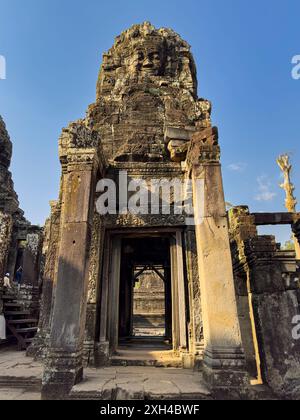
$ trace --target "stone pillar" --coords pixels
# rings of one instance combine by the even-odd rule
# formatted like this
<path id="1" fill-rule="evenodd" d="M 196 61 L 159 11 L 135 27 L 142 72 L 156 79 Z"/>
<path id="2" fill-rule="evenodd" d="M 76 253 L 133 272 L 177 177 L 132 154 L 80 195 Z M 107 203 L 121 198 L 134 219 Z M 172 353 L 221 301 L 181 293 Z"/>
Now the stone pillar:
<path id="1" fill-rule="evenodd" d="M 171 240 L 171 267 L 172 289 L 172 322 L 173 344 L 174 350 L 183 353 L 183 354 L 187 352 L 187 331 L 186 308 L 186 302 L 184 278 L 183 262 L 182 233 L 178 231 L 175 236 Z"/>
<path id="2" fill-rule="evenodd" d="M 11 239 L 13 222 L 12 217 L 6 213 L 0 212 L 0 314 L 4 313 L 3 312 L 3 303 L 1 298 L 2 294 L 3 279 L 5 274 L 6 267 Z"/>
<path id="3" fill-rule="evenodd" d="M 109 282 L 109 308 L 108 335 L 110 348 L 110 352 L 112 353 L 116 352 L 118 346 L 119 338 L 119 310 L 120 288 L 120 281 L 121 259 L 121 238 L 117 237 L 112 239 L 112 253 L 111 268 Z"/>
<path id="4" fill-rule="evenodd" d="M 100 309 L 100 317 L 99 336 L 95 345 L 95 366 L 100 367 L 108 364 L 109 360 L 109 350 L 108 329 L 108 325 L 109 289 L 110 271 L 111 267 L 110 266 L 112 250 L 112 242 L 111 240 L 107 235 L 106 240 L 106 244 L 103 255 L 103 268 L 101 280 L 101 286 Z"/>
<path id="5" fill-rule="evenodd" d="M 60 241 L 58 251 L 58 268 L 48 355 L 43 378 L 42 399 L 60 399 L 65 397 L 74 385 L 82 380 L 83 368 L 83 347 L 85 330 L 88 286 L 88 257 L 94 208 L 94 200 L 98 170 L 102 161 L 100 153 L 100 140 L 97 134 L 87 128 L 83 120 L 70 125 L 63 133 L 60 142 L 60 156 L 65 174 L 64 188 L 61 196 L 62 212 Z"/>
<path id="6" fill-rule="evenodd" d="M 89 272 L 88 295 L 88 301 L 86 322 L 86 326 L 84 346 L 84 355 L 85 365 L 94 366 L 97 364 L 99 347 L 96 343 L 98 340 L 96 328 L 97 328 L 98 315 L 98 311 L 100 311 L 100 276 L 103 260 L 104 234 L 104 228 L 100 214 L 94 213 L 92 239 L 89 260 Z"/>
<path id="7" fill-rule="evenodd" d="M 183 352 L 187 352 L 187 338 L 186 305 L 185 287 L 184 280 L 184 267 L 183 256 L 182 237 L 182 233 L 178 231 L 176 234 L 176 248 L 177 254 L 176 263 L 177 267 L 178 295 L 178 304 L 179 322 L 179 326 L 180 350 Z"/>
<path id="8" fill-rule="evenodd" d="M 56 270 L 57 254 L 59 241 L 60 223 L 61 210 L 57 201 L 50 201 L 51 213 L 48 223 L 45 227 L 43 251 L 46 256 L 45 266 L 43 276 L 43 285 L 40 310 L 40 314 L 38 328 L 38 332 L 32 344 L 27 351 L 27 355 L 39 359 L 44 358 L 47 353 L 47 347 L 49 343 L 50 327 L 51 313 L 53 294 L 53 286 Z"/>
<path id="9" fill-rule="evenodd" d="M 185 242 L 187 267 L 189 287 L 190 317 L 190 331 L 191 343 L 190 341 L 191 348 L 190 348 L 196 359 L 202 360 L 204 347 L 203 338 L 203 327 L 201 303 L 201 299 L 198 264 L 197 253 L 196 237 L 194 228 L 190 227 L 185 232 Z"/>
<path id="10" fill-rule="evenodd" d="M 215 389 L 239 388 L 245 385 L 247 376 L 245 366 L 245 358 L 242 343 L 238 317 L 229 240 L 228 224 L 226 212 L 220 162 L 220 152 L 217 129 L 209 127 L 209 128 L 196 132 L 193 136 L 188 154 L 187 163 L 192 176 L 196 229 L 197 246 L 204 332 L 204 374 L 209 385 Z"/>

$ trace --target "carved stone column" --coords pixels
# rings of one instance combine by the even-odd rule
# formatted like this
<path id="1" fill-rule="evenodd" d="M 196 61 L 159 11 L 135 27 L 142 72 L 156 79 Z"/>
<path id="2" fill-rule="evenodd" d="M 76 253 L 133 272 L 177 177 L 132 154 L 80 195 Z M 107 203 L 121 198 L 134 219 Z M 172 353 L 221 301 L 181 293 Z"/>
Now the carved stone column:
<path id="1" fill-rule="evenodd" d="M 191 349 L 196 359 L 202 360 L 203 355 L 203 327 L 201 303 L 201 295 L 199 279 L 199 275 L 197 254 L 196 237 L 194 228 L 190 227 L 185 232 L 185 238 L 186 254 L 188 277 L 190 301 L 190 330 L 189 332 Z"/>
<path id="2" fill-rule="evenodd" d="M 238 317 L 229 240 L 228 224 L 226 212 L 220 161 L 220 149 L 218 143 L 218 133 L 216 128 L 210 127 L 194 133 L 188 155 L 187 162 L 192 176 L 195 214 L 197 247 L 204 333 L 204 369 L 205 377 L 210 386 L 217 390 L 243 386 L 247 377 L 245 370 L 245 360 Z"/>
<path id="3" fill-rule="evenodd" d="M 84 353 L 85 365 L 94 366 L 97 364 L 95 358 L 98 359 L 94 352 L 98 353 L 98 344 L 95 343 L 98 341 L 97 332 L 97 314 L 100 309 L 100 285 L 99 283 L 101 270 L 103 261 L 104 235 L 104 228 L 100 214 L 95 213 L 94 215 L 92 237 L 89 259 L 89 272 L 88 295 L 88 300 L 84 347 Z"/>
<path id="4" fill-rule="evenodd" d="M 60 142 L 60 156 L 65 174 L 64 187 L 61 196 L 62 213 L 60 241 L 58 251 L 58 268 L 48 354 L 43 380 L 42 399 L 61 399 L 71 390 L 72 386 L 82 380 L 83 368 L 83 347 L 85 330 L 88 286 L 88 257 L 94 208 L 94 198 L 98 171 L 102 172 L 104 163 L 100 149 L 100 140 L 97 134 L 87 128 L 83 120 L 70 125 L 63 133 Z"/>
<path id="5" fill-rule="evenodd" d="M 60 223 L 61 210 L 57 201 L 50 201 L 51 210 L 51 214 L 45 227 L 44 248 L 43 252 L 46 254 L 45 266 L 43 276 L 43 287 L 41 300 L 40 315 L 39 319 L 38 332 L 32 344 L 27 351 L 28 356 L 31 356 L 40 359 L 45 357 L 47 353 L 47 347 L 49 343 L 51 313 L 53 294 L 53 285 L 55 276 L 57 255 L 59 241 Z"/>
<path id="6" fill-rule="evenodd" d="M 5 213 L 0 212 L 0 314 L 4 313 L 3 312 L 3 303 L 1 298 L 2 294 L 3 279 L 5 273 L 10 244 L 11 240 L 13 221 L 11 216 Z"/>
<path id="7" fill-rule="evenodd" d="M 172 314 L 173 326 L 172 324 L 173 332 L 173 347 L 175 351 L 179 351 L 182 355 L 186 355 L 188 347 L 187 342 L 186 298 L 185 294 L 183 253 L 182 238 L 182 233 L 178 231 L 171 239 L 171 265 L 172 287 Z"/>

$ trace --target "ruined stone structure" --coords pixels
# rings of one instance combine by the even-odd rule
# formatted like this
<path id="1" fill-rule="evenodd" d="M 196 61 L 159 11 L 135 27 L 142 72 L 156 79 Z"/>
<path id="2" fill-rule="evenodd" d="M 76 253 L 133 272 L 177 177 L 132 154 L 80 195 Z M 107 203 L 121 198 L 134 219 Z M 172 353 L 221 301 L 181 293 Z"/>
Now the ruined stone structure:
<path id="1" fill-rule="evenodd" d="M 299 214 L 250 214 L 248 207 L 238 207 L 231 210 L 229 215 L 230 223 L 231 243 L 233 258 L 234 274 L 240 322 L 248 370 L 253 377 L 257 376 L 259 382 L 266 383 L 279 395 L 284 396 L 299 395 L 300 341 L 293 336 L 292 331 L 296 319 L 300 319 L 300 274 L 299 261 L 295 259 L 295 251 L 282 251 L 276 242 L 274 236 L 257 236 L 257 225 L 288 224 L 293 225 L 294 221 L 299 219 Z"/>
<path id="2" fill-rule="evenodd" d="M 165 314 L 165 341 L 171 345 L 174 355 L 182 361 L 182 366 L 199 369 L 215 396 L 251 395 L 251 385 L 264 383 L 279 394 L 294 394 L 299 386 L 299 349 L 289 333 L 293 317 L 299 313 L 298 267 L 294 255 L 278 251 L 273 237 L 258 237 L 256 227 L 261 221 L 244 208 L 233 209 L 228 222 L 223 189 L 217 128 L 211 126 L 211 103 L 198 97 L 196 69 L 189 45 L 170 29 L 156 29 L 149 23 L 134 26 L 117 38 L 113 47 L 104 55 L 97 85 L 96 102 L 88 108 L 86 118 L 72 123 L 63 130 L 59 143 L 59 153 L 62 170 L 60 193 L 57 201 L 51 203 L 51 214 L 46 227 L 46 255 L 39 332 L 31 351 L 45 361 L 42 395 L 44 399 L 65 398 L 75 384 L 82 380 L 83 370 L 87 365 L 97 367 L 110 364 L 123 342 L 132 340 L 133 290 L 137 272 L 152 270 L 159 273 L 164 282 Z M 174 191 L 170 193 L 171 211 L 167 211 L 169 203 L 163 201 L 149 212 L 149 206 L 140 195 L 140 212 L 130 212 L 126 206 L 137 190 L 127 191 L 129 183 L 144 179 L 147 188 L 152 178 L 159 180 L 180 180 L 185 187 L 182 191 L 181 202 L 189 195 L 194 209 L 194 225 L 185 210 L 179 213 Z M 299 216 L 288 213 L 272 221 L 289 223 L 299 239 Z M 109 212 L 99 214 L 99 203 L 109 180 L 118 186 L 106 195 Z M 6 229 L 11 229 L 9 216 Z M 115 206 L 114 195 L 120 197 Z"/>
<path id="3" fill-rule="evenodd" d="M 13 280 L 17 269 L 21 266 L 23 269 L 23 274 L 21 291 L 18 295 L 18 301 L 23 308 L 31 311 L 33 315 L 38 315 L 40 294 L 39 292 L 40 270 L 42 261 L 41 246 L 43 239 L 43 233 L 42 229 L 36 226 L 32 226 L 24 217 L 24 213 L 19 207 L 18 195 L 15 192 L 11 174 L 9 170 L 12 154 L 12 145 L 3 120 L 0 116 L 0 314 L 4 312 L 2 297 L 3 291 L 3 278 L 5 273 L 10 273 L 11 282 L 13 286 Z"/>

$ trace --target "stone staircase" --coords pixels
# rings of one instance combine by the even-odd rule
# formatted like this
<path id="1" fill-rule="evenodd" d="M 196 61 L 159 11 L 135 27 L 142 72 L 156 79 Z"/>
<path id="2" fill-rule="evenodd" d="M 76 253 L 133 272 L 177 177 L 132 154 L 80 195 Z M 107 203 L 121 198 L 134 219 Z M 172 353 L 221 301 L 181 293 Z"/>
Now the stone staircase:
<path id="1" fill-rule="evenodd" d="M 15 294 L 11 293 L 6 293 L 2 298 L 4 302 L 4 314 L 6 321 L 6 326 L 9 333 L 8 338 L 17 340 L 18 350 L 26 350 L 28 346 L 32 343 L 34 337 L 37 331 L 38 320 L 34 318 L 29 310 L 24 310 L 21 303 L 18 302 Z"/>
<path id="2" fill-rule="evenodd" d="M 165 343 L 163 338 L 135 337 L 131 338 L 120 342 L 117 351 L 110 359 L 111 366 L 144 367 L 151 367 L 172 368 L 183 369 L 183 358 L 175 355 L 170 345 Z"/>

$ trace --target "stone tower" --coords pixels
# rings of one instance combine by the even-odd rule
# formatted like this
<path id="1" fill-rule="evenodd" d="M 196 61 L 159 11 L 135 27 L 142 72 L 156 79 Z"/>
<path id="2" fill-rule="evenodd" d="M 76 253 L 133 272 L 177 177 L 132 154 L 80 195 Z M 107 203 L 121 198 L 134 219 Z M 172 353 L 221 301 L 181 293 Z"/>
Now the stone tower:
<path id="1" fill-rule="evenodd" d="M 149 23 L 134 26 L 116 38 L 115 44 L 104 56 L 97 84 L 96 102 L 88 108 L 86 118 L 70 124 L 62 133 L 59 150 L 62 172 L 59 200 L 52 207 L 45 287 L 41 319 L 45 321 L 41 328 L 39 345 L 48 345 L 43 391 L 43 398 L 56 398 L 69 392 L 73 385 L 81 381 L 84 365 L 100 366 L 112 363 L 117 350 L 122 343 L 132 339 L 133 285 L 139 273 L 155 271 L 164 282 L 166 340 L 170 345 L 174 355 L 182 366 L 198 366 L 203 363 L 205 376 L 212 387 L 241 387 L 246 379 L 245 364 L 236 305 L 227 221 L 221 171 L 217 129 L 212 127 L 210 118 L 211 106 L 209 101 L 197 97 L 196 69 L 189 45 L 170 29 L 156 29 Z M 129 189 L 128 199 L 133 195 L 127 184 L 141 180 L 147 185 L 153 178 L 162 183 L 179 180 L 184 186 L 179 202 L 189 193 L 195 209 L 196 226 L 188 223 L 185 214 L 176 213 L 174 195 L 170 189 L 169 200 L 162 199 L 158 211 L 150 212 L 147 204 L 137 212 L 130 212 L 120 200 L 114 211 L 99 215 L 96 204 L 102 191 L 101 185 L 114 183 L 119 194 Z M 119 177 L 125 173 L 128 177 L 128 182 Z M 161 199 L 161 188 L 156 195 Z M 199 184 L 205 187 L 199 192 Z M 165 211 L 169 203 L 170 213 Z"/>
<path id="2" fill-rule="evenodd" d="M 99 131 L 103 148 L 107 159 L 122 162 L 130 161 L 151 162 L 168 161 L 169 157 L 165 140 L 165 133 L 167 128 L 193 130 L 196 124 L 206 126 L 208 122 L 210 111 L 210 102 L 197 98 L 197 80 L 195 63 L 188 44 L 184 41 L 173 31 L 169 29 L 156 29 L 148 22 L 141 25 L 136 25 L 116 38 L 114 46 L 104 55 L 97 85 L 97 94 L 96 103 L 89 107 L 87 118 L 90 127 Z"/>

